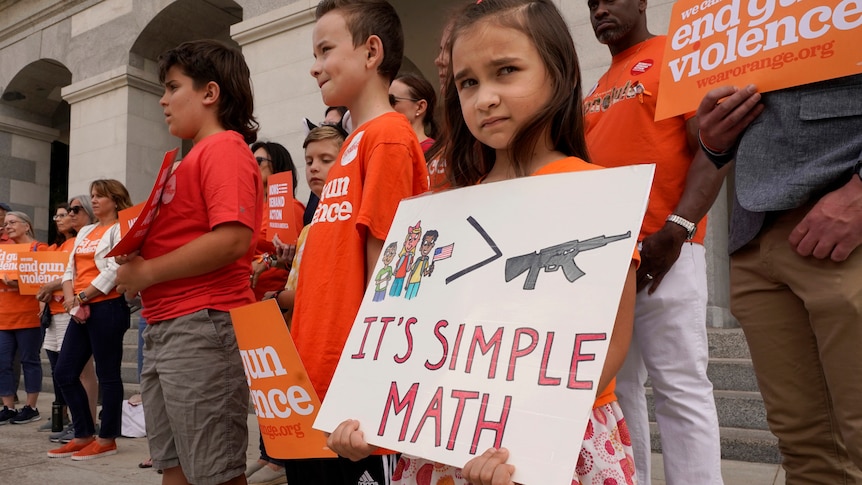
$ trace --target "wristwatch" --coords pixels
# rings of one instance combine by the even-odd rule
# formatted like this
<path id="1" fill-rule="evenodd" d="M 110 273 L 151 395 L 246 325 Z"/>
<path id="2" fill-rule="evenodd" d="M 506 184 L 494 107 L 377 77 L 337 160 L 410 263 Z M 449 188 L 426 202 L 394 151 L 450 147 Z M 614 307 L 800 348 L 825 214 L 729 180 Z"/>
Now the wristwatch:
<path id="1" fill-rule="evenodd" d="M 695 223 L 688 220 L 676 214 L 671 214 L 666 218 L 666 222 L 671 222 L 676 224 L 684 228 L 687 232 L 687 240 L 692 240 L 696 232 L 697 227 Z"/>
<path id="2" fill-rule="evenodd" d="M 77 295 L 78 300 L 82 303 L 85 303 L 88 299 L 88 298 L 85 292 L 83 291 Z"/>

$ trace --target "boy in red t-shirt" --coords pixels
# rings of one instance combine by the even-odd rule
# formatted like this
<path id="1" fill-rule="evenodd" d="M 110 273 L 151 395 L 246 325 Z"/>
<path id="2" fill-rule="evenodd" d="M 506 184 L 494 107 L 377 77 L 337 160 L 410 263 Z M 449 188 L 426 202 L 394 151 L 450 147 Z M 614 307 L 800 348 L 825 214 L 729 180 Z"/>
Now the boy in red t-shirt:
<path id="1" fill-rule="evenodd" d="M 313 52 L 316 60 L 310 71 L 320 87 L 324 103 L 330 106 L 348 106 L 355 129 L 343 144 L 338 162 L 333 164 L 312 221 L 299 278 L 292 327 L 292 334 L 313 386 L 322 399 L 325 395 L 400 200 L 426 191 L 428 178 L 423 153 L 407 119 L 390 108 L 388 96 L 389 85 L 399 70 L 403 55 L 403 35 L 400 21 L 393 7 L 384 0 L 323 0 L 318 4 L 313 35 Z M 363 475 L 368 482 L 386 483 L 386 468 L 394 461 L 389 457 L 372 456 L 354 463 L 346 459 L 291 460 L 286 467 L 288 483 L 295 485 L 318 483 L 347 483 L 355 485 Z"/>
<path id="2" fill-rule="evenodd" d="M 260 172 L 248 144 L 256 140 L 257 124 L 254 120 L 250 73 L 241 53 L 212 40 L 187 42 L 159 56 L 159 73 L 166 90 L 160 101 L 172 136 L 194 141 L 194 146 L 170 176 L 156 216 L 139 254 L 122 257 L 117 276 L 117 290 L 133 294 L 141 291 L 148 326 L 144 333 L 144 365 L 140 380 L 149 445 L 154 467 L 164 472 L 163 483 L 245 484 L 245 461 L 247 445 L 248 387 L 228 310 L 255 301 L 249 282 L 257 229 L 261 226 L 263 196 Z"/>

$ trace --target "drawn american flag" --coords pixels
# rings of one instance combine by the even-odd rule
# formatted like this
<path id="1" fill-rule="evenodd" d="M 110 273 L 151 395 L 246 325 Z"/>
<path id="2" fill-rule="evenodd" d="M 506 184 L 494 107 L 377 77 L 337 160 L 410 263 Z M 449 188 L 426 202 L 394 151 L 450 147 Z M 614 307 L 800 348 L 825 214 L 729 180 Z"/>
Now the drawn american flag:
<path id="1" fill-rule="evenodd" d="M 432 261 L 436 261 L 450 258 L 452 256 L 454 245 L 454 243 L 435 249 L 434 255 Z"/>

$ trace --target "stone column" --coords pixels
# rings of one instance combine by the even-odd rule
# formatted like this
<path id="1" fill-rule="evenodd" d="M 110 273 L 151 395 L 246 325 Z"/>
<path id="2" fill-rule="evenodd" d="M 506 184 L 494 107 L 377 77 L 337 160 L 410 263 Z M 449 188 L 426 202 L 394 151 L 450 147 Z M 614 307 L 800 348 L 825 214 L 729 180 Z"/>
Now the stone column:
<path id="1" fill-rule="evenodd" d="M 45 242 L 53 213 L 48 206 L 48 196 L 50 188 L 51 143 L 61 137 L 58 130 L 22 120 L 0 115 L 0 201 L 13 204 L 13 208 L 29 214 L 32 218 L 38 240 Z"/>
<path id="2" fill-rule="evenodd" d="M 715 328 L 737 328 L 739 324 L 730 312 L 728 237 L 729 208 L 728 197 L 728 183 L 725 181 L 714 204 L 708 214 L 707 234 L 705 239 L 708 285 L 707 320 L 707 326 Z"/>
<path id="3" fill-rule="evenodd" d="M 301 121 L 305 116 L 315 122 L 322 120 L 325 108 L 316 82 L 309 72 L 313 62 L 311 39 L 317 1 L 302 0 L 231 26 L 231 36 L 240 46 L 250 68 L 255 96 L 255 115 L 261 127 L 257 139 L 281 143 L 287 148 L 298 168 L 303 167 L 304 156 L 302 146 L 306 134 Z M 309 192 L 303 173 L 299 173 L 296 197 L 303 202 L 308 199 Z"/>
<path id="4" fill-rule="evenodd" d="M 170 134 L 164 120 L 163 111 L 158 102 L 164 91 L 154 74 L 129 66 L 124 66 L 62 88 L 62 96 L 71 106 L 70 135 L 70 163 L 69 194 L 74 195 L 88 192 L 90 183 L 95 179 L 110 178 L 119 180 L 126 185 L 134 203 L 143 202 L 149 195 L 165 151 L 180 146 L 181 141 Z"/>

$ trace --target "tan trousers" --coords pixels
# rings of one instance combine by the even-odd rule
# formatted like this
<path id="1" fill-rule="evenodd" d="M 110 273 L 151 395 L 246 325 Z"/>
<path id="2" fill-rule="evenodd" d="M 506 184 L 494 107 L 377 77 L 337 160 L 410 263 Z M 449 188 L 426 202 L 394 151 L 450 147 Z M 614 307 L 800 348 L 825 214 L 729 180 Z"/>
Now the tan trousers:
<path id="1" fill-rule="evenodd" d="M 765 403 L 770 430 L 778 437 L 788 484 L 862 484 L 862 336 L 862 248 L 857 248 L 846 262 L 840 263 L 801 257 L 792 250 L 787 240 L 790 232 L 811 207 L 806 206 L 782 214 L 763 229 L 758 237 L 733 255 L 731 267 L 731 307 L 747 338 L 759 386 Z"/>

